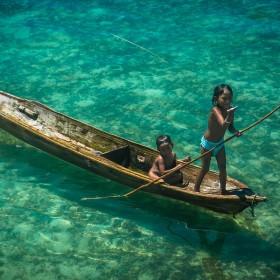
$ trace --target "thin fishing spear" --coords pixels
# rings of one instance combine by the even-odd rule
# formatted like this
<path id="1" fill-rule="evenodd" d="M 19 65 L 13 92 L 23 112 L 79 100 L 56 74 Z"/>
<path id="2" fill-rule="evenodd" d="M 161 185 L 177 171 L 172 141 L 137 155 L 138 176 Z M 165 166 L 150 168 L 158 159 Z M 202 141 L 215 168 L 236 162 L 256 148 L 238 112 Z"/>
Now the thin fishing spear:
<path id="1" fill-rule="evenodd" d="M 160 59 L 161 61 L 166 63 L 168 62 L 161 57 L 155 53 L 141 46 L 126 39 L 116 35 L 112 33 L 110 34 L 114 36 L 114 37 L 126 42 L 138 47 L 141 49 L 146 51 Z"/>

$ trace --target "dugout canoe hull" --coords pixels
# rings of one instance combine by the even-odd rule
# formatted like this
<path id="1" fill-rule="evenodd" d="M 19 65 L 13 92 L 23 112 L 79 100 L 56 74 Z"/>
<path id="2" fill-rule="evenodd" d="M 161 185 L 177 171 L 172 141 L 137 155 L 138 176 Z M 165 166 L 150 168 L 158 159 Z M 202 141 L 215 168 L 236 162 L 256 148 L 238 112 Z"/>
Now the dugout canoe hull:
<path id="1" fill-rule="evenodd" d="M 25 99 L 0 91 L 0 127 L 4 130 L 23 141 L 45 152 L 84 169 L 119 183 L 135 188 L 153 181 L 148 177 L 147 172 L 158 154 L 156 150 L 123 138 L 108 133 L 58 112 L 38 102 Z M 251 206 L 255 206 L 260 202 L 268 201 L 266 197 L 257 195 L 244 184 L 232 178 L 228 178 L 226 187 L 230 194 L 220 195 L 218 173 L 210 170 L 205 177 L 201 186 L 201 193 L 193 192 L 193 186 L 199 167 L 191 164 L 181 169 L 185 181 L 190 182 L 186 189 L 166 184 L 152 184 L 142 190 L 147 192 L 190 203 L 221 213 L 236 214 Z M 146 162 L 139 162 L 139 156 L 144 157 Z M 119 188 L 118 192 L 122 194 L 123 190 Z"/>

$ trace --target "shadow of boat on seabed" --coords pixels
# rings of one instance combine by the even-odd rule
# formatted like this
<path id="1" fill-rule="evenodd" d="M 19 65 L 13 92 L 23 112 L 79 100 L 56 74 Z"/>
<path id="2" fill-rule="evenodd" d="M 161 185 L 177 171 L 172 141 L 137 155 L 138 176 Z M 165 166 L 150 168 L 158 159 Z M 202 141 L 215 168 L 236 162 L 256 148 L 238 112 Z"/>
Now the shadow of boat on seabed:
<path id="1" fill-rule="evenodd" d="M 0 144 L 5 152 L 6 156 L 23 162 L 27 165 L 36 169 L 41 169 L 43 174 L 49 173 L 53 173 L 63 178 L 67 178 L 65 184 L 56 189 L 57 193 L 63 196 L 68 195 L 68 199 L 73 199 L 82 206 L 92 207 L 96 207 L 100 206 L 104 208 L 107 205 L 114 208 L 115 202 L 119 200 L 126 204 L 130 204 L 134 207 L 142 208 L 152 213 L 156 213 L 159 215 L 186 222 L 189 228 L 229 232 L 235 232 L 239 226 L 231 215 L 218 214 L 204 208 L 179 201 L 157 196 L 143 192 L 139 192 L 127 198 L 119 199 L 111 199 L 88 201 L 79 201 L 84 197 L 96 197 L 109 195 L 126 193 L 130 188 L 86 171 L 65 162 L 39 150 L 23 142 L 1 130 L 0 131 Z M 74 192 L 74 197 L 71 197 L 72 188 L 69 192 L 66 187 L 69 182 L 73 185 L 79 186 L 78 192 Z M 93 187 L 92 181 L 102 182 L 102 187 L 97 186 Z M 38 184 L 41 184 L 42 179 L 40 176 Z M 116 213 L 119 210 L 115 209 Z"/>

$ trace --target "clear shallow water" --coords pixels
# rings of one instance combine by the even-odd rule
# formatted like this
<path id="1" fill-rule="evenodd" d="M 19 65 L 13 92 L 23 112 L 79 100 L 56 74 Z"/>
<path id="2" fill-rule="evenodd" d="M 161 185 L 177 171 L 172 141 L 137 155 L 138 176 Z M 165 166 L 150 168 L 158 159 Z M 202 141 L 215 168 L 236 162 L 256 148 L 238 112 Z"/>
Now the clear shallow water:
<path id="1" fill-rule="evenodd" d="M 279 1 L 140 1 L 45 1 L 0 1 L 1 90 L 23 97 L 40 101 L 57 110 L 107 131 L 153 147 L 156 136 L 165 132 L 172 136 L 178 156 L 190 155 L 194 158 L 199 155 L 199 140 L 205 128 L 214 86 L 220 83 L 229 83 L 234 91 L 234 104 L 239 106 L 236 116 L 236 128 L 245 128 L 279 105 Z M 216 214 L 197 207 L 140 193 L 128 199 L 81 202 L 80 197 L 126 193 L 128 188 L 79 169 L 34 149 L 1 131 L 0 138 L 1 244 L 1 279 L 237 279 L 275 279 L 279 278 L 280 245 L 279 198 L 279 112 L 239 138 L 227 143 L 228 175 L 247 183 L 256 192 L 267 196 L 270 200 L 256 208 L 254 219 L 246 211 L 234 219 L 230 216 Z M 158 56 L 117 38 L 112 33 L 147 49 Z M 217 169 L 213 161 L 212 168 Z"/>

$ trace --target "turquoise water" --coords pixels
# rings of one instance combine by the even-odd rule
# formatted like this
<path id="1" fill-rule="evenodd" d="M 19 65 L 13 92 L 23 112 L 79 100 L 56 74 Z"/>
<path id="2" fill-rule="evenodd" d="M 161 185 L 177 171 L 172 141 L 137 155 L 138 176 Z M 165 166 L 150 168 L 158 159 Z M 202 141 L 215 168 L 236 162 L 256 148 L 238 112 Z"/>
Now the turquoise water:
<path id="1" fill-rule="evenodd" d="M 234 105 L 238 105 L 235 123 L 237 128 L 243 129 L 264 116 L 280 104 L 279 91 L 280 41 L 279 1 L 251 0 L 131 1 L 127 0 L 73 1 L 28 1 L 2 0 L 0 4 L 0 54 L 1 90 L 26 98 L 40 101 L 57 110 L 109 132 L 155 148 L 155 138 L 162 133 L 170 134 L 175 144 L 174 148 L 179 157 L 189 155 L 193 158 L 199 156 L 199 141 L 205 129 L 214 87 L 220 83 L 229 83 L 234 91 Z M 254 218 L 246 211 L 235 217 L 218 214 L 188 204 L 184 204 L 139 192 L 128 199 L 107 200 L 84 202 L 80 198 L 126 193 L 129 188 L 79 169 L 33 148 L 0 130 L 1 254 L 1 280 L 12 279 L 137 279 L 141 280 L 170 279 L 280 279 L 280 266 L 279 111 L 242 136 L 226 143 L 228 174 L 249 185 L 257 193 L 267 196 L 270 201 L 257 206 Z M 211 168 L 217 170 L 214 161 Z"/>

